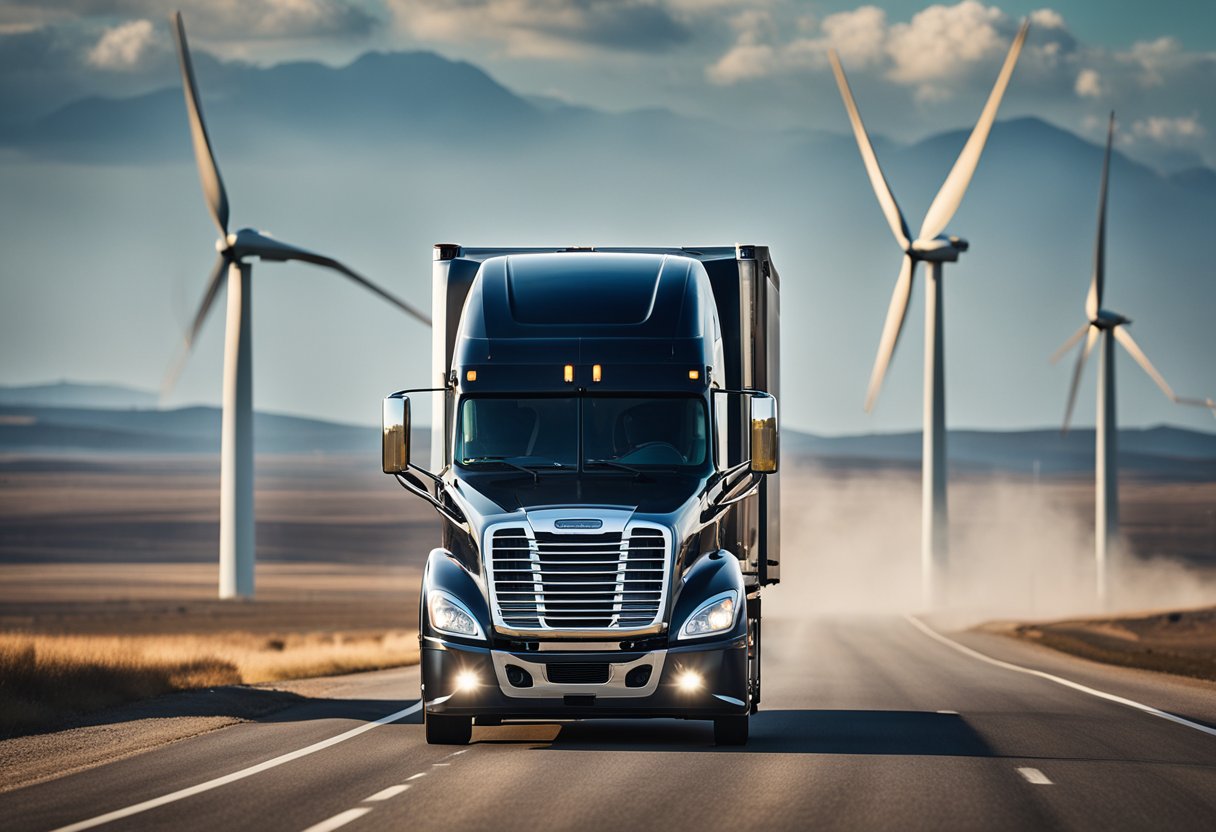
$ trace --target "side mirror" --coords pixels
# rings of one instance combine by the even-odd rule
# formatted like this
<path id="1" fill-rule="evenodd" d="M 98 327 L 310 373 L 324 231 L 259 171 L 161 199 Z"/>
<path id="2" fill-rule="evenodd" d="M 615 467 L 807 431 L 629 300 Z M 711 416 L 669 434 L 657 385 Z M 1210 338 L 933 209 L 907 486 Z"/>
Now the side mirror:
<path id="1" fill-rule="evenodd" d="M 750 468 L 752 472 L 766 474 L 776 473 L 778 469 L 779 439 L 776 399 L 770 395 L 753 395 L 750 400 L 750 445 L 751 453 Z"/>
<path id="2" fill-rule="evenodd" d="M 407 396 L 400 394 L 395 394 L 384 399 L 383 406 L 382 460 L 384 474 L 398 474 L 406 472 L 409 466 L 410 424 L 410 402 Z"/>

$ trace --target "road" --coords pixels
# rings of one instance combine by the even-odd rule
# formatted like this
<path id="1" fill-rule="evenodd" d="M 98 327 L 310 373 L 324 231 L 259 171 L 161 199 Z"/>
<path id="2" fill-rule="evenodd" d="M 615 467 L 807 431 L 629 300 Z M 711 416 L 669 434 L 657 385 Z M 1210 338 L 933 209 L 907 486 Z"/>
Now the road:
<path id="1" fill-rule="evenodd" d="M 834 829 L 861 830 L 1216 829 L 1216 730 L 1216 687 L 1090 664 L 997 636 L 964 632 L 943 640 L 903 617 L 766 621 L 764 701 L 746 748 L 715 748 L 709 723 L 671 721 L 597 722 L 476 728 L 467 748 L 426 746 L 416 704 L 417 668 L 348 676 L 336 697 L 309 699 L 257 721 L 237 724 L 82 772 L 0 795 L 0 817 L 6 830 L 49 830 L 129 812 L 91 828 L 200 830 L 413 829 L 442 830 Z M 1121 697 L 1191 719 L 1184 725 L 1097 694 Z M 986 661 L 958 644 L 1000 661 L 1053 675 L 1050 679 Z M 398 721 L 374 722 L 413 710 Z"/>

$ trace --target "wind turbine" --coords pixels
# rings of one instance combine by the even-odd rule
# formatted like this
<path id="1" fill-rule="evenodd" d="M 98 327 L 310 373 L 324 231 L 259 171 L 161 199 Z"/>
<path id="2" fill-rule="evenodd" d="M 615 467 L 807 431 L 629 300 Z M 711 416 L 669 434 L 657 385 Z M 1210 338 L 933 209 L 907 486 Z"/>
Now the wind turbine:
<path id="1" fill-rule="evenodd" d="M 943 263 L 956 261 L 968 248 L 967 240 L 941 234 L 959 206 L 974 173 L 1027 34 L 1029 22 L 1024 22 L 1014 39 L 987 103 L 954 165 L 926 213 L 918 236 L 914 239 L 882 171 L 835 49 L 828 53 L 866 170 L 883 212 L 903 254 L 903 262 L 889 307 L 867 393 L 865 411 L 872 411 L 904 323 L 918 263 L 926 262 L 922 487 L 922 590 L 926 603 L 933 603 L 941 594 L 948 553 L 948 531 L 942 297 Z"/>
<path id="2" fill-rule="evenodd" d="M 215 246 L 220 254 L 209 276 L 204 296 L 186 336 L 182 353 L 171 369 L 164 386 L 170 390 L 227 276 L 227 301 L 222 410 L 219 598 L 252 597 L 254 589 L 253 439 L 251 309 L 251 259 L 278 262 L 297 260 L 332 269 L 370 290 L 429 327 L 429 317 L 336 260 L 281 242 L 249 227 L 228 233 L 229 206 L 227 196 L 206 128 L 181 13 L 174 13 L 172 20 L 195 156 L 207 206 L 221 235 Z"/>
<path id="3" fill-rule="evenodd" d="M 1062 430 L 1067 433 L 1084 367 L 1096 342 L 1102 338 L 1098 381 L 1095 439 L 1095 543 L 1096 593 L 1100 604 L 1105 605 L 1108 596 L 1109 576 L 1109 554 L 1118 534 L 1117 426 L 1115 397 L 1114 342 L 1118 341 L 1172 402 L 1209 407 L 1216 415 L 1216 402 L 1211 399 L 1191 399 L 1178 397 L 1124 327 L 1132 320 L 1102 307 L 1105 278 L 1106 223 L 1109 175 L 1115 118 L 1111 112 L 1101 177 L 1093 276 L 1085 304 L 1086 321 L 1051 358 L 1054 363 L 1084 338 L 1073 375 Z"/>

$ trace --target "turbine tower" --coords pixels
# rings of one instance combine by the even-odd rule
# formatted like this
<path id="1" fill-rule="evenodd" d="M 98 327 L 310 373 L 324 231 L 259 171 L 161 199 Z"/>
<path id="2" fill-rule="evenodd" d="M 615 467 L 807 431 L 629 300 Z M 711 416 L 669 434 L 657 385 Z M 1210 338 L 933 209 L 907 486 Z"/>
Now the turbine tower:
<path id="1" fill-rule="evenodd" d="M 334 259 L 289 245 L 250 228 L 228 233 L 228 199 L 203 118 L 201 104 L 181 14 L 174 13 L 172 20 L 194 150 L 206 203 L 221 236 L 216 244 L 219 255 L 208 279 L 204 296 L 185 338 L 184 349 L 165 380 L 165 391 L 171 388 L 227 277 L 227 304 L 222 406 L 219 598 L 250 597 L 254 596 L 253 429 L 252 386 L 251 297 L 252 259 L 275 262 L 302 261 L 334 270 L 368 289 L 428 326 L 429 317 Z"/>
<path id="2" fill-rule="evenodd" d="M 1115 355 L 1114 342 L 1118 341 L 1172 402 L 1209 407 L 1216 415 L 1216 403 L 1211 399 L 1179 398 L 1126 330 L 1132 320 L 1102 307 L 1105 278 L 1105 247 L 1109 173 L 1115 120 L 1111 112 L 1101 177 L 1093 274 L 1085 305 L 1086 321 L 1051 358 L 1054 363 L 1084 338 L 1072 378 L 1062 430 L 1067 433 L 1084 367 L 1096 342 L 1102 340 L 1097 391 L 1097 407 L 1095 431 L 1095 545 L 1096 595 L 1100 605 L 1106 605 L 1109 592 L 1110 555 L 1113 549 L 1117 555 L 1118 520 L 1118 497 L 1117 430 L 1114 363 Z"/>
<path id="3" fill-rule="evenodd" d="M 917 264 L 926 262 L 922 487 L 922 594 L 927 605 L 941 600 L 948 554 L 948 531 L 942 295 L 943 263 L 956 261 L 968 248 L 966 240 L 941 234 L 958 208 L 975 171 L 1027 34 L 1029 24 L 1025 21 L 1015 37 L 993 89 L 968 140 L 924 217 L 919 234 L 912 240 L 909 228 L 881 169 L 835 49 L 828 53 L 867 173 L 884 214 L 904 257 L 885 321 L 865 403 L 866 412 L 872 411 L 901 332 L 911 295 Z"/>

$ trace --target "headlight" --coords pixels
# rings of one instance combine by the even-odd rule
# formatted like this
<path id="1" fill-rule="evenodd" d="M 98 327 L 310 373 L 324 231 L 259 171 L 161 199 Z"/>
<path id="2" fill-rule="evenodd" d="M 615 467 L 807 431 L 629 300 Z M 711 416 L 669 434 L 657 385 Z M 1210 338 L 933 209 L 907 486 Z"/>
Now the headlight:
<path id="1" fill-rule="evenodd" d="M 681 639 L 707 635 L 728 630 L 733 627 L 736 615 L 737 591 L 731 590 L 712 597 L 698 607 L 694 613 L 687 619 L 679 633 Z"/>
<path id="2" fill-rule="evenodd" d="M 449 594 L 440 590 L 432 589 L 428 594 L 428 601 L 430 624 L 434 629 L 444 633 L 476 639 L 485 638 L 475 618 L 465 605 Z"/>

